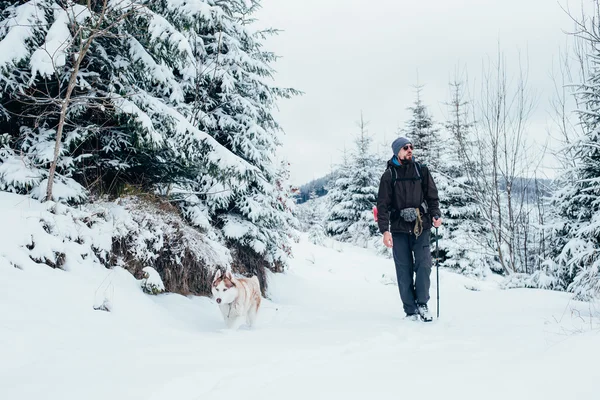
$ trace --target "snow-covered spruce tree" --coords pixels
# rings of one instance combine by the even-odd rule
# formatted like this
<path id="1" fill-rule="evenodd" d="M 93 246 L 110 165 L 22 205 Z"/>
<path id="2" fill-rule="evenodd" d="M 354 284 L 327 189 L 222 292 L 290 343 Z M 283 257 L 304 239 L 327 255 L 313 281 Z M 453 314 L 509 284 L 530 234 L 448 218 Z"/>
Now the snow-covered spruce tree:
<path id="1" fill-rule="evenodd" d="M 581 211 L 574 199 L 579 193 L 577 182 L 579 176 L 576 166 L 564 169 L 554 182 L 552 194 L 550 200 L 550 217 L 545 227 L 548 232 L 550 248 L 548 256 L 544 261 L 541 269 L 533 274 L 536 280 L 541 280 L 543 284 L 539 287 L 558 290 L 566 291 L 573 282 L 576 268 L 572 268 L 569 262 L 571 258 L 571 251 L 567 247 L 574 239 L 575 231 L 585 225 L 577 221 Z"/>
<path id="2" fill-rule="evenodd" d="M 319 211 L 315 205 L 314 200 L 318 198 L 317 194 L 315 189 L 313 188 L 308 195 L 307 201 L 301 204 L 296 206 L 296 214 L 298 219 L 300 223 L 301 230 L 304 232 L 308 232 L 311 227 L 316 223 L 321 222 L 319 217 Z"/>
<path id="3" fill-rule="evenodd" d="M 184 2 L 155 0 L 141 1 L 120 0 L 93 2 L 91 10 L 77 2 L 46 0 L 15 5 L 1 2 L 3 19 L 0 25 L 0 58 L 2 107 L 0 126 L 6 146 L 1 154 L 0 181 L 3 189 L 44 197 L 44 181 L 47 177 L 63 104 L 66 111 L 62 137 L 58 140 L 59 156 L 55 185 L 68 180 L 72 192 L 61 190 L 53 199 L 70 200 L 83 198 L 86 193 L 82 185 L 102 195 L 107 192 L 118 194 L 126 184 L 136 184 L 144 191 L 157 190 L 193 204 L 180 202 L 191 221 L 209 233 L 216 226 L 235 244 L 249 248 L 265 265 L 280 268 L 290 252 L 289 241 L 294 223 L 285 169 L 275 162 L 279 127 L 271 113 L 277 99 L 292 95 L 296 91 L 279 89 L 269 85 L 275 55 L 261 49 L 264 32 L 253 32 L 246 26 L 247 15 L 257 4 L 241 0 Z M 73 66 L 73 54 L 85 54 L 78 69 Z M 85 53 L 80 52 L 82 43 L 88 44 Z"/>
<path id="4" fill-rule="evenodd" d="M 600 236 L 600 173 L 600 154 L 598 150 L 598 130 L 594 129 L 586 134 L 578 144 L 577 156 L 581 164 L 573 171 L 565 171 L 563 181 L 566 185 L 557 192 L 552 202 L 559 210 L 562 222 L 555 236 L 562 238 L 554 243 L 562 246 L 557 249 L 557 254 L 552 263 L 548 265 L 552 276 L 557 279 L 560 286 L 566 286 L 569 291 L 574 293 L 578 299 L 587 300 L 600 294 L 600 260 L 598 256 Z M 566 181 L 570 175 L 572 179 L 570 183 Z"/>
<path id="5" fill-rule="evenodd" d="M 0 189 L 19 193 L 33 193 L 35 197 L 44 198 L 47 185 L 50 165 L 54 159 L 55 139 L 62 106 L 67 102 L 66 93 L 71 76 L 73 50 L 76 46 L 75 41 L 83 36 L 83 30 L 78 38 L 69 30 L 69 26 L 94 26 L 93 16 L 86 7 L 73 3 L 60 7 L 55 1 L 31 1 L 22 3 L 3 1 L 0 5 L 0 71 L 2 75 L 0 82 L 0 129 L 3 136 L 3 148 L 0 153 Z M 57 200 L 80 201 L 86 198 L 85 189 L 71 179 L 74 158 L 64 156 L 56 178 Z M 79 133 L 71 134 L 71 128 L 63 134 L 67 141 L 72 141 Z M 74 116 L 68 113 L 68 120 L 73 122 Z M 77 95 L 73 94 L 72 101 L 77 102 Z"/>
<path id="6" fill-rule="evenodd" d="M 411 111 L 411 117 L 406 121 L 404 129 L 400 133 L 410 139 L 413 143 L 417 161 L 429 165 L 433 169 L 437 168 L 437 163 L 441 155 L 442 144 L 439 129 L 436 125 L 421 98 L 422 86 L 416 86 L 416 98 L 414 104 L 407 109 Z"/>
<path id="7" fill-rule="evenodd" d="M 318 245 L 323 244 L 326 238 L 325 225 L 325 219 L 326 213 L 324 207 L 323 207 L 326 203 L 325 199 L 318 196 L 314 188 L 309 193 L 308 200 L 297 207 L 297 214 L 302 224 L 302 230 L 308 234 L 308 238 L 311 243 Z"/>
<path id="8" fill-rule="evenodd" d="M 212 7 L 205 3 L 197 9 L 186 5 L 186 15 L 178 20 L 184 26 L 198 27 L 196 32 L 185 33 L 201 46 L 205 53 L 201 58 L 201 70 L 197 71 L 203 91 L 194 93 L 187 116 L 202 129 L 244 163 L 239 163 L 236 173 L 225 181 L 212 174 L 199 174 L 195 180 L 179 187 L 182 191 L 178 197 L 184 201 L 183 207 L 187 212 L 215 222 L 240 257 L 235 261 L 240 268 L 245 265 L 253 272 L 266 267 L 281 271 L 291 253 L 289 244 L 297 224 L 293 212 L 293 204 L 286 170 L 277 165 L 276 152 L 281 145 L 279 136 L 281 130 L 272 113 L 277 100 L 299 94 L 294 90 L 275 87 L 271 81 L 274 72 L 271 65 L 277 57 L 263 48 L 264 37 L 276 31 L 256 31 L 252 29 L 250 17 L 259 4 L 255 0 L 249 9 L 246 1 L 232 0 Z M 185 192 L 200 193 L 189 198 Z M 251 169 L 244 168 L 243 164 L 250 165 Z"/>
<path id="9" fill-rule="evenodd" d="M 449 111 L 449 117 L 446 123 L 446 129 L 449 134 L 445 151 L 440 155 L 438 170 L 433 172 L 438 190 L 444 195 L 440 197 L 440 207 L 444 212 L 444 224 L 439 241 L 441 265 L 457 270 L 466 275 L 481 278 L 489 272 L 489 263 L 493 261 L 493 254 L 486 247 L 486 234 L 474 193 L 477 189 L 469 179 L 468 174 L 470 160 L 465 154 L 468 148 L 468 141 L 473 124 L 469 117 L 468 109 L 468 102 L 464 100 L 464 93 L 461 82 L 453 82 L 451 86 L 451 99 L 448 105 Z"/>
<path id="10" fill-rule="evenodd" d="M 4 78 L 0 88 L 2 96 L 2 118 L 0 125 L 7 144 L 2 153 L 2 184 L 4 189 L 45 198 L 47 178 L 53 162 L 53 149 L 58 148 L 58 155 L 53 197 L 57 200 L 76 200 L 86 196 L 82 185 L 98 193 L 117 192 L 123 183 L 138 184 L 148 188 L 159 182 L 170 183 L 205 174 L 224 179 L 259 172 L 245 161 L 233 155 L 206 133 L 191 123 L 187 117 L 190 106 L 185 101 L 202 91 L 203 83 L 195 73 L 205 51 L 197 41 L 193 42 L 178 29 L 177 22 L 189 13 L 183 5 L 171 2 L 108 1 L 93 2 L 91 10 L 75 1 L 48 1 L 28 1 L 20 5 L 4 5 L 0 31 L 2 58 L 0 68 Z"/>
<path id="11" fill-rule="evenodd" d="M 330 194 L 331 210 L 328 219 L 328 232 L 338 239 L 349 242 L 362 247 L 368 247 L 373 236 L 377 235 L 378 229 L 373 217 L 373 208 L 376 203 L 381 167 L 371 150 L 372 139 L 366 131 L 366 124 L 362 116 L 359 125 L 360 133 L 355 140 L 355 146 L 348 162 L 340 167 L 344 169 L 342 177 L 336 181 L 336 185 Z"/>
<path id="12" fill-rule="evenodd" d="M 598 58 L 600 54 L 600 43 L 592 32 L 597 32 L 597 26 L 587 27 L 585 38 L 589 41 L 588 52 L 585 56 L 591 66 L 586 80 L 575 94 L 581 107 L 577 112 L 583 131 L 581 137 L 572 142 L 573 166 L 565 170 L 560 180 L 561 187 L 554 196 L 552 204 L 557 211 L 559 217 L 558 231 L 555 235 L 555 255 L 551 261 L 546 263 L 550 268 L 551 275 L 561 284 L 566 286 L 569 291 L 574 293 L 577 299 L 586 300 L 600 296 L 600 121 L 600 62 Z M 592 19 L 592 24 L 598 24 L 597 20 Z"/>
<path id="13" fill-rule="evenodd" d="M 548 243 L 545 260 L 541 268 L 533 274 L 532 280 L 536 287 L 560 290 L 569 290 L 576 293 L 579 299 L 590 298 L 595 290 L 589 290 L 591 285 L 580 286 L 574 282 L 574 278 L 586 268 L 577 257 L 585 254 L 586 246 L 593 246 L 595 241 L 589 234 L 583 235 L 585 227 L 589 227 L 595 211 L 593 199 L 587 197 L 586 189 L 593 187 L 592 181 L 581 180 L 587 173 L 593 171 L 594 155 L 593 146 L 598 145 L 593 139 L 598 120 L 590 112 L 597 108 L 598 89 L 592 85 L 598 80 L 598 57 L 600 44 L 597 39 L 598 22 L 596 17 L 589 18 L 585 17 L 580 21 L 581 35 L 572 35 L 573 45 L 567 53 L 560 55 L 560 68 L 554 77 L 556 90 L 552 102 L 556 132 L 560 133 L 560 150 L 553 154 L 557 163 L 561 163 L 562 171 L 552 184 L 549 212 L 544 225 Z M 600 8 L 600 2 L 594 1 L 594 13 L 597 17 Z M 574 69 L 570 61 L 573 55 L 582 62 L 577 62 Z M 585 83 L 578 86 L 573 84 L 573 80 Z"/>
<path id="14" fill-rule="evenodd" d="M 327 237 L 322 221 L 318 221 L 310 227 L 308 231 L 308 238 L 310 242 L 316 245 L 323 245 Z"/>
<path id="15" fill-rule="evenodd" d="M 579 97 L 573 94 L 579 90 L 572 83 L 572 67 L 569 62 L 568 54 L 561 54 L 559 72 L 554 76 L 556 91 L 552 100 L 555 128 L 560 134 L 560 150 L 553 154 L 557 163 L 561 164 L 562 170 L 550 187 L 550 196 L 547 215 L 543 224 L 544 241 L 542 242 L 544 259 L 541 268 L 535 272 L 531 278 L 536 287 L 565 291 L 573 281 L 574 275 L 568 263 L 568 257 L 560 256 L 571 237 L 571 230 L 577 222 L 577 210 L 573 208 L 572 199 L 577 195 L 578 189 L 576 183 L 578 179 L 578 142 L 584 135 L 586 125 L 577 123 L 577 114 L 571 111 L 578 108 Z M 588 50 L 592 42 L 588 42 L 581 37 L 575 39 L 575 49 Z M 586 81 L 587 72 L 584 68 L 587 62 L 579 63 L 579 82 Z M 577 59 L 586 60 L 583 51 Z"/>
<path id="16" fill-rule="evenodd" d="M 328 209 L 329 211 L 326 217 L 326 233 L 338 240 L 348 240 L 348 229 L 354 221 L 348 207 L 346 207 L 350 202 L 351 197 L 348 189 L 352 181 L 351 158 L 349 153 L 345 148 L 341 164 L 336 166 L 332 174 L 331 186 L 327 195 Z"/>

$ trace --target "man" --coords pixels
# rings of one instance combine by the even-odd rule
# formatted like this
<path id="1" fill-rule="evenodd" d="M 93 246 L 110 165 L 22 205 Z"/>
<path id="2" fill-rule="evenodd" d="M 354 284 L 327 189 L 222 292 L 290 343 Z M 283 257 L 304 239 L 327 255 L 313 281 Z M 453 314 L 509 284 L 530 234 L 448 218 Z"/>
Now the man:
<path id="1" fill-rule="evenodd" d="M 438 227 L 442 224 L 437 188 L 427 167 L 419 164 L 413 160 L 413 146 L 410 140 L 404 137 L 399 137 L 392 143 L 393 157 L 387 162 L 388 167 L 381 177 L 377 204 L 379 229 L 383 236 L 383 245 L 393 249 L 393 253 L 400 295 L 407 318 L 415 320 L 419 317 L 426 322 L 433 321 L 427 306 L 429 300 L 430 278 L 432 262 L 430 250 L 430 234 L 431 226 Z"/>

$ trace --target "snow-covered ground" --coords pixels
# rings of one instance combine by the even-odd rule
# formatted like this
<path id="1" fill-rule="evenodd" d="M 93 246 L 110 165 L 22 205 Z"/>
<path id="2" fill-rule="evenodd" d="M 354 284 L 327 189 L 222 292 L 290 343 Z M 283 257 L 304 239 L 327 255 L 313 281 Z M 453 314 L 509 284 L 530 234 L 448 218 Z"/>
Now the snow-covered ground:
<path id="1" fill-rule="evenodd" d="M 568 294 L 527 289 L 501 290 L 495 281 L 477 282 L 446 271 L 440 271 L 441 305 L 440 318 L 429 324 L 405 320 L 394 279 L 392 260 L 377 257 L 368 251 L 336 243 L 327 247 L 310 245 L 304 236 L 294 248 L 295 256 L 287 273 L 270 276 L 269 299 L 264 301 L 254 330 L 226 331 L 216 304 L 212 299 L 166 294 L 155 296 L 144 294 L 134 277 L 120 268 L 111 270 L 91 265 L 72 266 L 67 272 L 31 263 L 22 269 L 0 262 L 0 399 L 12 400 L 201 399 L 229 399 L 237 395 L 245 399 L 521 399 L 598 399 L 600 344 L 599 306 L 572 302 Z M 100 297 L 112 302 L 112 313 L 93 309 Z M 435 316 L 435 270 L 430 305 Z M 11 227 L 3 224 L 4 243 L 16 244 L 7 239 Z"/>

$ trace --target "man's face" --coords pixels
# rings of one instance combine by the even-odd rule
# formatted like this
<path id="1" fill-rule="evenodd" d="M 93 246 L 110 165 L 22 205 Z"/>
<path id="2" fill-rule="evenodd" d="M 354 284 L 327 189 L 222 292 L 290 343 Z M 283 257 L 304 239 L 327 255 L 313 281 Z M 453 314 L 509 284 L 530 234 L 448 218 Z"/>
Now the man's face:
<path id="1" fill-rule="evenodd" d="M 400 150 L 398 154 L 398 159 L 401 160 L 412 160 L 413 149 L 413 145 L 412 144 L 408 144 L 403 147 Z"/>

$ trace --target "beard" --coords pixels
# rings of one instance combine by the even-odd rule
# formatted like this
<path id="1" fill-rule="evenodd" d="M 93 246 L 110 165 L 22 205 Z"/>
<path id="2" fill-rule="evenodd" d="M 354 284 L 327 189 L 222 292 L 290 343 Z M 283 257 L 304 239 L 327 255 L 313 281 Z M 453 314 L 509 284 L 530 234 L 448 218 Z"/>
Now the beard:
<path id="1" fill-rule="evenodd" d="M 404 163 L 411 163 L 413 162 L 413 158 L 412 155 L 408 156 L 408 155 L 404 157 L 401 161 Z"/>

